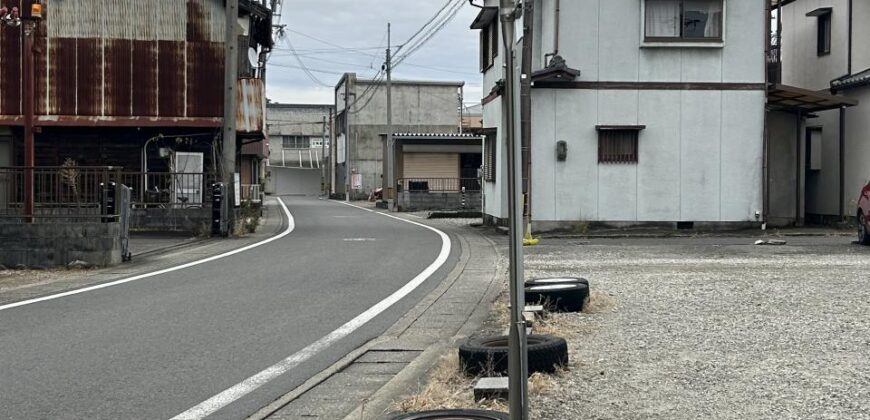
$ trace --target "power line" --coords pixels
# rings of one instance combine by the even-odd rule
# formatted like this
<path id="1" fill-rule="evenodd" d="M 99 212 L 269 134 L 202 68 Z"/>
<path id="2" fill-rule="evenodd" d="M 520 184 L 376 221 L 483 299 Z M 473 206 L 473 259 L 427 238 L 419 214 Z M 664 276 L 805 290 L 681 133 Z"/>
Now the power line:
<path id="1" fill-rule="evenodd" d="M 420 49 L 456 17 L 458 13 L 466 4 L 464 0 L 456 0 L 452 9 L 441 19 L 437 25 L 432 27 L 423 38 L 423 39 L 415 43 L 409 50 L 399 57 L 397 59 L 394 65 L 394 67 L 399 65 L 410 56 Z"/>
<path id="2" fill-rule="evenodd" d="M 330 87 L 332 86 L 323 82 L 314 75 L 305 65 L 300 56 L 298 56 L 288 36 L 285 41 L 299 64 L 301 68 L 309 78 L 309 79 L 318 84 L 324 87 Z"/>
<path id="3" fill-rule="evenodd" d="M 443 11 L 449 7 L 454 0 L 448 0 L 423 26 L 408 39 L 405 44 L 398 46 L 395 53 L 398 54 L 404 46 L 410 43 L 410 42 L 433 22 L 434 22 Z"/>

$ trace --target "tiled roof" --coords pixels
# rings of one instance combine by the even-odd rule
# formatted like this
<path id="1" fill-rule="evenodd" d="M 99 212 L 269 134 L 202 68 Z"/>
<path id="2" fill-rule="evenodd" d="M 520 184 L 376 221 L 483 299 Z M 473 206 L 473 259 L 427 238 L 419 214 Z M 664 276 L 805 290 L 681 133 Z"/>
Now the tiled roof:
<path id="1" fill-rule="evenodd" d="M 832 90 L 840 90 L 864 86 L 870 85 L 870 68 L 856 74 L 833 80 L 831 83 Z"/>

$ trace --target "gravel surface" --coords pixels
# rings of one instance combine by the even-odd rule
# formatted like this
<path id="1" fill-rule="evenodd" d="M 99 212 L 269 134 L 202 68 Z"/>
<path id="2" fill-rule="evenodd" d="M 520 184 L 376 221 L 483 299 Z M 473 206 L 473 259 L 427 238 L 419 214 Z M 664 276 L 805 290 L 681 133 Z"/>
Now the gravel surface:
<path id="1" fill-rule="evenodd" d="M 679 239 L 647 240 L 634 245 L 632 240 L 579 242 L 567 240 L 548 240 L 541 246 L 526 249 L 526 276 L 581 275 L 591 280 L 593 290 L 610 302 L 592 313 L 561 315 L 560 324 L 571 324 L 567 334 L 573 366 L 558 382 L 555 394 L 531 398 L 533 419 L 701 419 L 870 419 L 870 248 L 853 245 L 848 238 L 805 238 L 785 246 L 757 246 L 707 238 L 703 240 Z"/>

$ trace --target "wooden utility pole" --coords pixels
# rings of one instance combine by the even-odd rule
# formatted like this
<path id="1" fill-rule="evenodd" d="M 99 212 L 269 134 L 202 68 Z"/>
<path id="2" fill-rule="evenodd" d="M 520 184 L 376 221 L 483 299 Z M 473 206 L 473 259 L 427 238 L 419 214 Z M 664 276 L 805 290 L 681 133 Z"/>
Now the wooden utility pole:
<path id="1" fill-rule="evenodd" d="M 34 176 L 35 156 L 35 139 L 34 120 L 35 108 L 34 104 L 35 94 L 33 37 L 38 23 L 34 20 L 26 20 L 23 24 L 24 38 L 23 63 L 24 93 L 23 97 L 24 125 L 24 164 L 25 168 L 24 189 L 24 223 L 33 223 L 34 207 Z"/>
<path id="2" fill-rule="evenodd" d="M 226 0 L 226 23 L 225 46 L 224 51 L 225 55 L 224 108 L 222 142 L 222 179 L 226 188 L 225 201 L 224 205 L 226 209 L 226 223 L 221 224 L 227 228 L 224 234 L 232 234 L 235 212 L 235 183 L 236 161 L 236 122 L 237 104 L 238 58 L 238 8 L 239 0 Z"/>

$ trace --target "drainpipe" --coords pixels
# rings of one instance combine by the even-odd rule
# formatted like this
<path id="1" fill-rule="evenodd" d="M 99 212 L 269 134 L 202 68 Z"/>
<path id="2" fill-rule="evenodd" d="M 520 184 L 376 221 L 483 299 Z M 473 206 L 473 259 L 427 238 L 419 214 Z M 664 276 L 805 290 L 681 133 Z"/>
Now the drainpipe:
<path id="1" fill-rule="evenodd" d="M 845 157 L 846 135 L 846 107 L 842 106 L 840 110 L 839 151 L 839 214 L 842 220 L 846 215 L 845 210 Z"/>
<path id="2" fill-rule="evenodd" d="M 533 48 L 534 2 L 530 1 L 524 1 L 523 8 L 523 54 L 521 66 L 520 97 L 521 138 L 522 150 L 522 176 L 524 184 L 524 220 L 525 238 L 531 238 L 532 211 L 532 164 L 531 137 L 532 133 L 531 124 L 531 81 Z"/>
<path id="3" fill-rule="evenodd" d="M 560 0 L 555 0 L 554 21 L 554 38 L 553 42 L 554 44 L 552 52 L 545 55 L 544 60 L 544 66 L 549 65 L 548 58 L 555 56 L 559 54 L 560 32 L 560 11 L 561 9 L 560 4 Z"/>
<path id="4" fill-rule="evenodd" d="M 795 198 L 795 226 L 802 226 L 801 207 L 801 174 L 802 152 L 801 148 L 802 138 L 802 124 L 803 114 L 799 109 L 796 114 L 796 156 L 795 160 L 796 166 L 795 171 L 796 175 Z"/>

